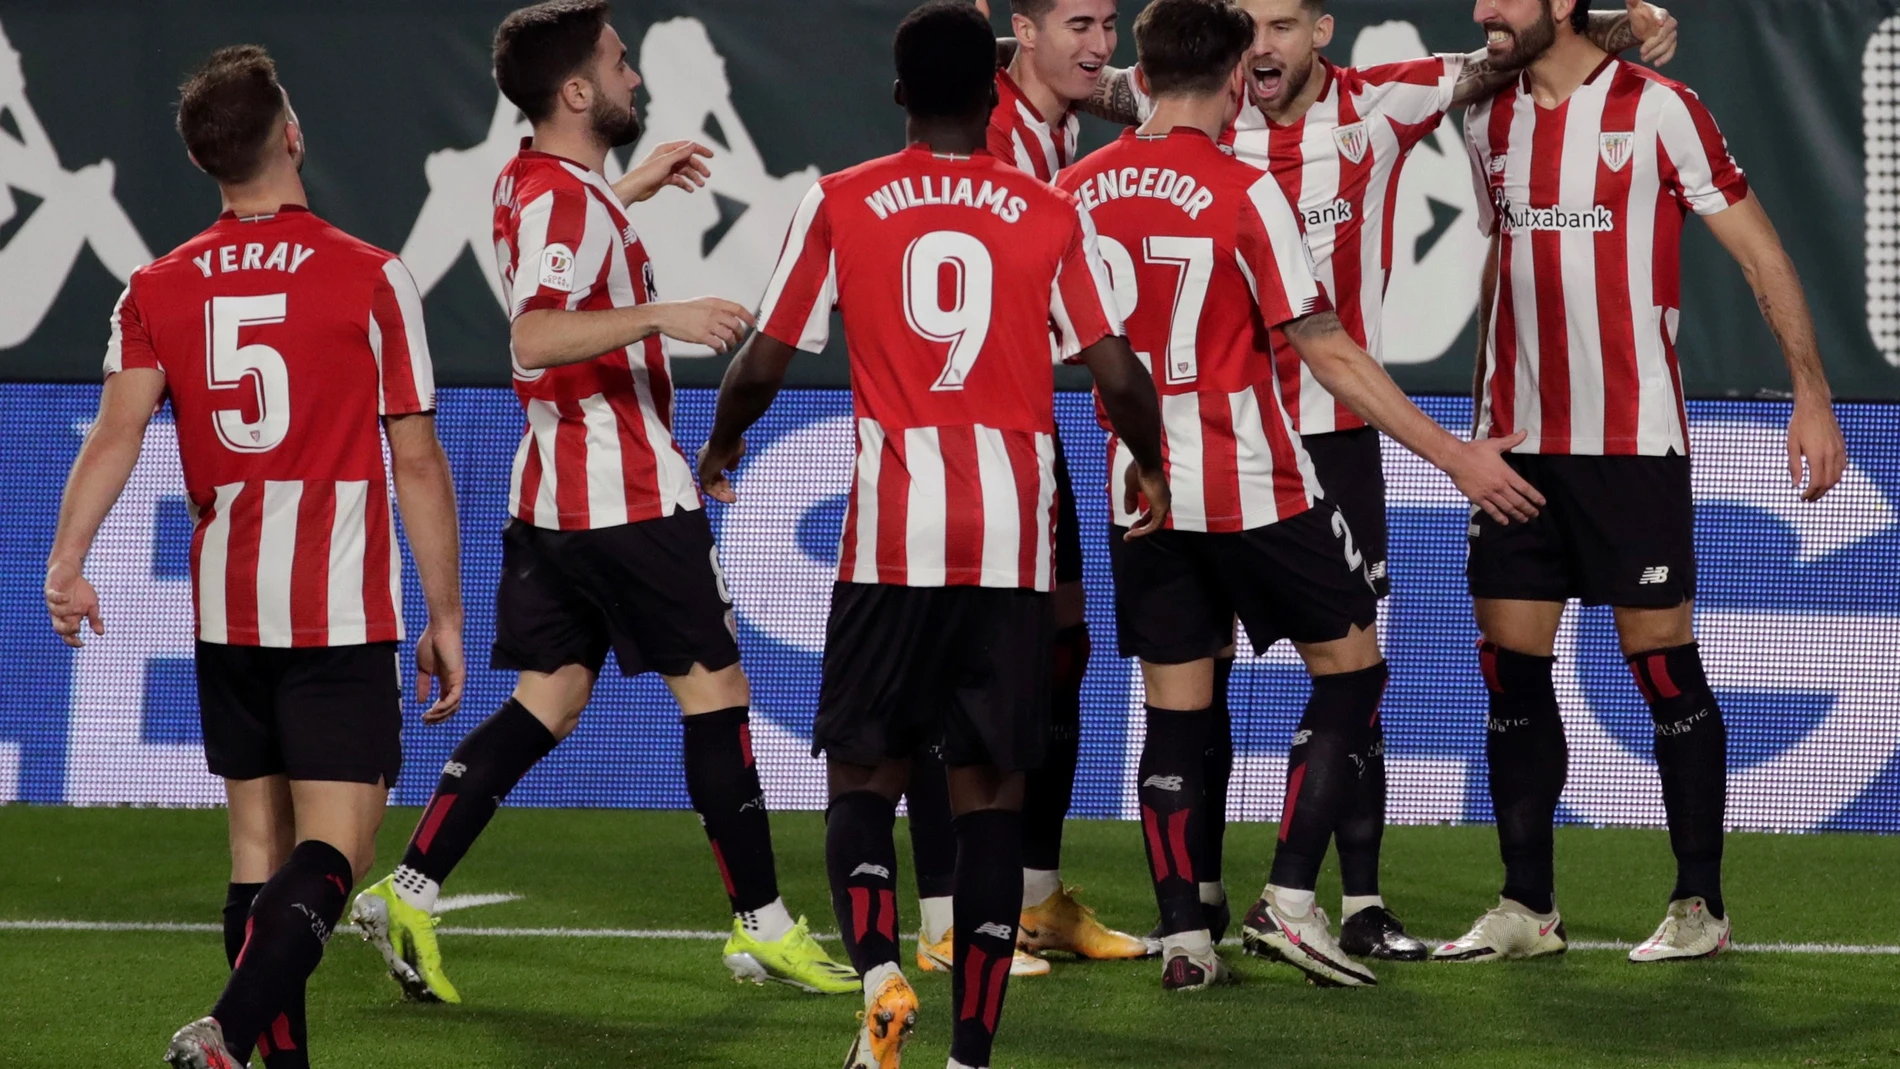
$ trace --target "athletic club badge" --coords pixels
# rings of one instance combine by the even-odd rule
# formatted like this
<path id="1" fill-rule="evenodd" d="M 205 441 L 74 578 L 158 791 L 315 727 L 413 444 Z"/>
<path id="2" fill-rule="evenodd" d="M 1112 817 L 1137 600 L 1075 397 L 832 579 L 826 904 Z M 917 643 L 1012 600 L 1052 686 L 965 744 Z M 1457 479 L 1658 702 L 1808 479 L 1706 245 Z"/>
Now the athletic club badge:
<path id="1" fill-rule="evenodd" d="M 1602 159 L 1612 172 L 1621 172 L 1633 156 L 1633 132 L 1619 132 L 1617 133 L 1601 133 L 1600 138 L 1600 151 Z"/>
<path id="2" fill-rule="evenodd" d="M 1335 140 L 1341 154 L 1355 165 L 1363 162 L 1369 148 L 1369 134 L 1365 122 L 1360 122 L 1340 127 L 1334 132 Z"/>

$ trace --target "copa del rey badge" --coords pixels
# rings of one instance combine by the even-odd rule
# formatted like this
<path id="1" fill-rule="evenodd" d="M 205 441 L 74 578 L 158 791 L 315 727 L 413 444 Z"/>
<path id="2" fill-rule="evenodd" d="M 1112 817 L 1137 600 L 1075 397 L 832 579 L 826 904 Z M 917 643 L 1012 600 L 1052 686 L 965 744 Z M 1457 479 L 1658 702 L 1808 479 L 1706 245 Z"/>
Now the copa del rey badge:
<path id="1" fill-rule="evenodd" d="M 1619 132 L 1615 133 L 1601 133 L 1600 138 L 1600 153 L 1602 159 L 1612 172 L 1620 172 L 1629 162 L 1633 154 L 1633 146 L 1634 134 L 1630 132 Z"/>
<path id="2" fill-rule="evenodd" d="M 1369 134 L 1365 122 L 1360 122 L 1336 128 L 1334 135 L 1336 143 L 1342 155 L 1356 165 L 1363 161 L 1369 148 Z"/>

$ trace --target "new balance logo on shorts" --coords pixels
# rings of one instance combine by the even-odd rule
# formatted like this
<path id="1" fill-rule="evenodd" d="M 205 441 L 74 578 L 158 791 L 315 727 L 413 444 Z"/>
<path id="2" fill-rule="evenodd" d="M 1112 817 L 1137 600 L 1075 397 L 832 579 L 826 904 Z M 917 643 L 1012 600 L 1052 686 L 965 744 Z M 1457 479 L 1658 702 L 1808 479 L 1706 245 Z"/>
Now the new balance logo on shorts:
<path id="1" fill-rule="evenodd" d="M 1182 790 L 1184 780 L 1182 776 L 1168 776 L 1152 775 L 1143 782 L 1142 787 L 1152 787 L 1171 792 L 1178 792 Z"/>
<path id="2" fill-rule="evenodd" d="M 994 922 L 986 922 L 976 927 L 975 933 L 1006 941 L 1014 942 L 1014 932 L 1006 925 Z"/>
<path id="3" fill-rule="evenodd" d="M 1312 732 L 1310 729 L 1297 730 L 1292 739 L 1291 746 L 1297 747 L 1306 743 L 1312 738 Z"/>
<path id="4" fill-rule="evenodd" d="M 1661 585 L 1668 581 L 1670 573 L 1670 568 L 1666 566 L 1656 566 L 1643 569 L 1638 580 L 1638 585 Z"/>
<path id="5" fill-rule="evenodd" d="M 449 761 L 444 766 L 442 772 L 444 776 L 459 778 L 463 776 L 467 770 L 467 765 L 454 761 Z"/>
<path id="6" fill-rule="evenodd" d="M 862 863 L 855 868 L 851 874 L 853 877 L 863 874 L 869 874 L 884 879 L 889 879 L 891 875 L 890 870 L 882 866 L 869 863 Z"/>

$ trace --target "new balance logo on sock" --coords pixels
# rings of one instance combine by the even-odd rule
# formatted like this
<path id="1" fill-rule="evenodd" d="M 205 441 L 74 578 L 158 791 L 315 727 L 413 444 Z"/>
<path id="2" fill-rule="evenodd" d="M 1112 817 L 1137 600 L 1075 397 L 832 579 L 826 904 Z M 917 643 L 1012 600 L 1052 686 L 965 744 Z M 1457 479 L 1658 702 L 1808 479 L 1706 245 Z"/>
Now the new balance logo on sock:
<path id="1" fill-rule="evenodd" d="M 1143 782 L 1142 787 L 1152 787 L 1171 792 L 1180 792 L 1184 785 L 1184 776 L 1171 776 L 1151 775 Z"/>
<path id="2" fill-rule="evenodd" d="M 975 929 L 975 933 L 1006 941 L 1013 941 L 1015 935 L 1008 926 L 994 922 L 986 922 Z"/>
<path id="3" fill-rule="evenodd" d="M 445 776 L 460 778 L 467 772 L 467 766 L 462 763 L 451 760 L 445 764 L 442 773 Z"/>
<path id="4" fill-rule="evenodd" d="M 882 866 L 870 863 L 861 863 L 852 871 L 851 876 L 855 877 L 862 874 L 869 874 L 882 879 L 889 879 L 891 875 L 890 870 Z"/>
<path id="5" fill-rule="evenodd" d="M 1666 566 L 1647 567 L 1642 571 L 1638 580 L 1638 585 L 1659 585 L 1667 582 L 1670 574 L 1670 568 Z"/>

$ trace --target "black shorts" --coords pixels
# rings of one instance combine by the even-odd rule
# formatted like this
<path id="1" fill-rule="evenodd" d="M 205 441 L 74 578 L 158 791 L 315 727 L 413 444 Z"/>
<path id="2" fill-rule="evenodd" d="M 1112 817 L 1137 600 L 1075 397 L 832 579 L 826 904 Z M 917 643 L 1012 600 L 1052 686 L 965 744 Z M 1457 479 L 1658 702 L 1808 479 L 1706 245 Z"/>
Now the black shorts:
<path id="1" fill-rule="evenodd" d="M 1347 523 L 1337 507 L 1323 501 L 1292 519 L 1243 532 L 1223 533 L 1165 530 L 1130 543 L 1122 540 L 1127 528 L 1111 528 L 1110 550 L 1115 582 L 1118 641 L 1121 655 L 1159 664 L 1183 664 L 1209 657 L 1231 643 L 1233 618 L 1238 615 L 1256 651 L 1264 651 L 1282 637 L 1305 645 L 1342 639 L 1355 627 L 1370 627 L 1377 619 L 1377 599 L 1362 562 L 1349 560 Z"/>
<path id="2" fill-rule="evenodd" d="M 653 671 L 665 676 L 684 676 L 697 664 L 716 671 L 738 662 L 736 625 L 704 509 L 678 511 L 672 516 L 594 530 L 554 531 L 512 519 L 505 530 L 492 669 L 548 673 L 576 663 L 598 673 L 610 647 L 626 677 Z"/>
<path id="3" fill-rule="evenodd" d="M 1468 530 L 1469 551 L 1467 573 L 1470 593 L 1476 598 L 1543 601 L 1581 599 L 1584 604 L 1637 608 L 1673 608 L 1695 597 L 1696 569 L 1690 459 L 1686 456 L 1591 456 L 1506 454 L 1506 462 L 1545 496 L 1547 503 L 1534 520 L 1502 526 L 1475 508 Z"/>
<path id="4" fill-rule="evenodd" d="M 209 772 L 224 779 L 247 780 L 282 774 L 293 780 L 395 784 L 401 767 L 401 684 L 396 642 L 329 647 L 267 648 L 200 642 L 196 644 L 196 665 L 203 739 Z"/>
<path id="5" fill-rule="evenodd" d="M 1058 435 L 1055 439 L 1055 492 L 1057 513 L 1054 575 L 1057 586 L 1080 582 L 1083 578 L 1083 560 L 1076 500 L 1064 451 Z"/>
<path id="6" fill-rule="evenodd" d="M 1379 598 L 1387 597 L 1390 591 L 1385 484 L 1379 433 L 1371 427 L 1352 430 L 1302 436 L 1303 445 L 1311 458 L 1325 498 L 1339 507 L 1347 519 L 1355 548 L 1364 559 L 1367 574 Z"/>
<path id="7" fill-rule="evenodd" d="M 823 661 L 821 694 L 813 734 L 813 754 L 856 765 L 874 765 L 887 758 L 908 758 L 921 749 L 941 744 L 944 763 L 954 767 L 991 764 L 1012 772 L 1039 768 L 1043 761 L 1049 724 L 1053 600 L 1049 594 L 1030 590 L 969 587 L 922 588 L 841 582 L 834 585 Z"/>

